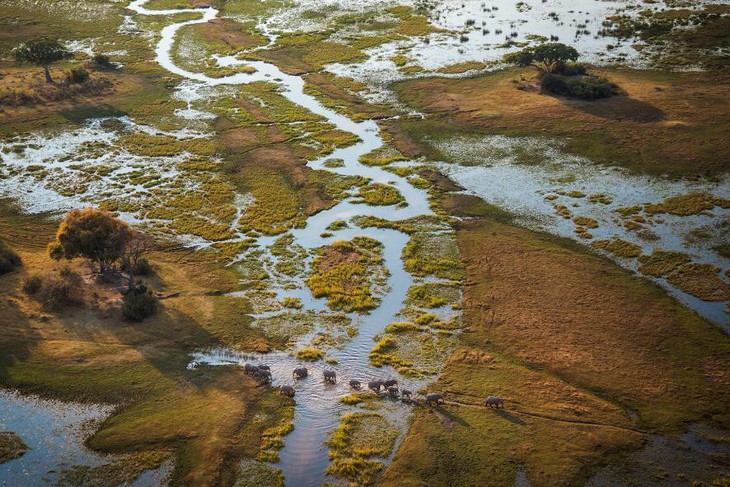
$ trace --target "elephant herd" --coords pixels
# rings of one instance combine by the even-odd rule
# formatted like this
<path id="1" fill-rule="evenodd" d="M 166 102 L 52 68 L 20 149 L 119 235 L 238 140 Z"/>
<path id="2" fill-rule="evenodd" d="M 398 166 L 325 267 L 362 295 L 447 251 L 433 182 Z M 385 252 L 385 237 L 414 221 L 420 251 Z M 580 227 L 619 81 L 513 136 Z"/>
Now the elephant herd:
<path id="1" fill-rule="evenodd" d="M 400 389 L 396 379 L 374 380 L 367 382 L 367 388 L 377 394 L 384 393 L 393 398 L 400 398 L 404 402 L 414 401 L 413 392 L 406 389 Z M 246 363 L 244 367 L 245 372 L 261 383 L 270 383 L 272 379 L 270 367 L 266 365 L 254 365 Z M 425 405 L 437 405 L 445 403 L 443 395 L 438 393 L 427 393 L 425 397 Z M 504 398 L 489 395 L 483 406 L 490 408 L 504 408 Z M 303 379 L 309 376 L 309 372 L 306 366 L 299 366 L 293 370 L 292 375 L 294 379 Z M 324 369 L 323 374 L 324 382 L 336 384 L 338 376 L 334 370 Z M 292 385 L 283 385 L 279 388 L 281 393 L 289 397 L 295 397 L 296 391 Z M 351 389 L 361 390 L 363 385 L 359 380 L 353 379 L 348 382 Z"/>

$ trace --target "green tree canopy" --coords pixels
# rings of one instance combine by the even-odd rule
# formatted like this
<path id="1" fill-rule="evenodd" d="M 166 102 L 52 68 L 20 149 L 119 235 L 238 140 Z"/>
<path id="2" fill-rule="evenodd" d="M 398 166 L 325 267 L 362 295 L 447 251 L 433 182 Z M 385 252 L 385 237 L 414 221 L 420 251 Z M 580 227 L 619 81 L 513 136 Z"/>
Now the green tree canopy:
<path id="1" fill-rule="evenodd" d="M 552 73 L 562 64 L 568 61 L 576 61 L 579 55 L 576 49 L 570 46 L 560 43 L 544 43 L 539 45 L 526 48 L 516 52 L 505 55 L 503 59 L 507 63 L 519 66 L 535 66 L 539 71 L 547 73 Z"/>
<path id="2" fill-rule="evenodd" d="M 88 258 L 98 263 L 100 272 L 104 273 L 122 256 L 129 240 L 134 237 L 135 232 L 124 222 L 116 218 L 107 211 L 90 208 L 76 209 L 69 211 L 60 225 L 56 234 L 55 240 L 49 244 L 48 249 L 50 256 L 58 261 L 62 258 L 71 259 L 78 257 Z"/>
<path id="3" fill-rule="evenodd" d="M 43 67 L 45 74 L 46 82 L 53 83 L 49 67 L 52 63 L 72 57 L 72 53 L 65 48 L 59 41 L 47 38 L 39 38 L 24 43 L 14 49 L 14 55 L 17 62 L 24 63 L 28 63 Z"/>

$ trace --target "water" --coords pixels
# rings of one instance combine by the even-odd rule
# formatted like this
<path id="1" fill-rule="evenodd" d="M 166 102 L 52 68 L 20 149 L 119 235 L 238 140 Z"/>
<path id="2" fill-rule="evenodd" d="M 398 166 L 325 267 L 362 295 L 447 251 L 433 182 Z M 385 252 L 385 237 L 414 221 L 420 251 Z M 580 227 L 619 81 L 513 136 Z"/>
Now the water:
<path id="1" fill-rule="evenodd" d="M 46 400 L 29 396 L 22 396 L 14 391 L 0 390 L 0 430 L 16 432 L 29 448 L 23 456 L 0 465 L 0 477 L 3 485 L 14 486 L 44 486 L 56 479 L 58 472 L 73 465 L 83 465 L 96 466 L 108 463 L 108 458 L 86 448 L 83 443 L 97 425 L 111 413 L 113 407 L 101 405 L 85 405 Z"/>
<path id="2" fill-rule="evenodd" d="M 649 203 L 659 203 L 668 197 L 703 191 L 726 199 L 730 197 L 730 179 L 725 177 L 715 181 L 670 180 L 644 175 L 632 175 L 618 168 L 607 168 L 561 151 L 559 146 L 547 139 L 531 137 L 511 138 L 500 136 L 466 137 L 433 142 L 440 150 L 458 160 L 459 164 L 439 163 L 436 168 L 470 192 L 490 203 L 513 212 L 522 225 L 576 240 L 574 221 L 557 216 L 552 203 L 564 204 L 576 216 L 590 217 L 598 222 L 598 228 L 588 229 L 594 240 L 620 238 L 640 246 L 643 253 L 648 254 L 655 249 L 677 251 L 689 254 L 694 262 L 711 264 L 723 269 L 730 269 L 730 260 L 718 254 L 712 247 L 727 242 L 727 225 L 730 220 L 730 209 L 718 207 L 698 215 L 681 216 L 664 214 L 646 220 L 640 231 L 627 229 L 615 209 Z M 725 303 L 703 301 L 685 293 L 665 280 L 645 276 L 655 281 L 686 306 L 730 332 L 730 315 Z M 538 164 L 521 164 L 516 156 L 520 148 L 543 158 Z M 636 259 L 628 259 L 606 254 L 622 266 L 638 272 Z M 557 194 L 558 189 L 564 192 L 577 191 L 586 196 L 578 198 L 560 196 L 555 200 L 546 200 L 544 196 Z M 612 199 L 610 203 L 590 203 L 587 196 L 600 193 Z M 711 232 L 710 238 L 692 238 L 697 229 Z M 581 240 L 589 245 L 591 240 Z"/>
<path id="3" fill-rule="evenodd" d="M 222 66 L 247 65 L 256 71 L 215 78 L 185 70 L 175 65 L 171 55 L 175 34 L 183 26 L 210 21 L 218 15 L 217 9 L 210 7 L 186 11 L 200 12 L 200 18 L 163 27 L 156 51 L 156 60 L 163 68 L 188 80 L 210 86 L 244 84 L 262 80 L 279 84 L 283 97 L 327 119 L 339 129 L 358 135 L 360 142 L 308 163 L 310 168 L 327 170 L 344 175 L 357 175 L 369 178 L 373 181 L 392 184 L 402 193 L 409 205 L 402 207 L 375 207 L 356 203 L 350 198 L 309 218 L 305 228 L 291 231 L 295 244 L 307 249 L 314 249 L 338 239 L 348 239 L 362 235 L 376 239 L 383 244 L 384 267 L 389 270 L 388 289 L 377 309 L 365 316 L 350 316 L 357 322 L 359 334 L 342 349 L 331 353 L 338 365 L 328 366 L 318 363 L 311 365 L 311 377 L 296 382 L 295 430 L 285 438 L 285 445 L 280 454 L 280 465 L 288 485 L 317 486 L 322 484 L 329 461 L 323 442 L 338 422 L 339 415 L 349 408 L 338 399 L 349 392 L 348 381 L 354 377 L 364 383 L 375 378 L 396 375 L 391 369 L 376 369 L 368 364 L 368 354 L 373 345 L 373 338 L 395 319 L 414 279 L 403 267 L 400 254 L 410 237 L 396 230 L 348 228 L 332 232 L 334 236 L 324 237 L 320 236 L 332 222 L 363 215 L 375 216 L 391 220 L 397 220 L 431 214 L 426 191 L 415 188 L 405 179 L 379 168 L 360 164 L 359 157 L 383 146 L 376 122 L 371 120 L 358 123 L 324 106 L 315 98 L 304 93 L 304 79 L 286 74 L 272 64 L 256 61 L 241 61 L 233 57 L 218 57 L 218 64 Z M 274 385 L 293 384 L 292 371 L 300 362 L 286 353 L 252 356 L 224 349 L 196 353 L 190 366 L 265 363 L 271 365 Z M 278 290 L 278 299 L 289 296 L 302 298 L 306 310 L 324 311 L 324 301 L 311 298 L 302 285 L 298 291 Z M 149 10 L 143 7 L 147 0 L 136 0 L 129 8 L 141 15 L 168 15 L 187 10 Z M 409 406 L 401 405 L 388 417 L 405 431 L 404 413 Z M 322 373 L 325 368 L 335 370 L 340 380 L 335 385 L 323 383 Z M 327 169 L 323 163 L 330 158 L 343 159 L 344 167 Z M 414 391 L 424 383 L 398 378 L 400 384 Z M 257 244 L 266 250 L 277 237 L 259 237 Z"/>

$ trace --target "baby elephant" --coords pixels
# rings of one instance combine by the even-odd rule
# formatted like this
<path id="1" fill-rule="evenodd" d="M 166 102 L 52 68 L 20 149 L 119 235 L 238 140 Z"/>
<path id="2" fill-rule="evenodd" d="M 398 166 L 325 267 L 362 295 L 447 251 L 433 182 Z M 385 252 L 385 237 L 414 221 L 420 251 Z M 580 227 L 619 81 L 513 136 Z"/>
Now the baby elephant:
<path id="1" fill-rule="evenodd" d="M 426 395 L 426 404 L 430 405 L 434 402 L 437 406 L 440 403 L 444 403 L 444 400 L 442 395 L 437 393 L 430 393 Z"/>
<path id="2" fill-rule="evenodd" d="M 361 389 L 362 386 L 360 381 L 353 379 L 349 381 L 349 386 L 354 389 L 358 390 Z"/>
<path id="3" fill-rule="evenodd" d="M 410 390 L 404 389 L 402 390 L 401 391 L 401 395 L 402 399 L 404 402 L 408 402 L 411 401 L 412 397 L 412 393 Z"/>
<path id="4" fill-rule="evenodd" d="M 324 370 L 323 374 L 325 383 L 326 382 L 330 382 L 334 384 L 336 383 L 336 375 L 335 371 L 331 370 Z"/>
<path id="5" fill-rule="evenodd" d="M 392 397 L 397 398 L 399 394 L 399 390 L 398 387 L 394 386 L 391 386 L 387 388 L 388 394 Z"/>
<path id="6" fill-rule="evenodd" d="M 485 405 L 486 407 L 499 409 L 499 407 L 504 408 L 504 399 L 499 397 L 493 396 L 488 396 L 486 400 Z"/>
<path id="7" fill-rule="evenodd" d="M 302 379 L 307 377 L 308 375 L 308 370 L 307 368 L 302 366 L 303 367 L 298 367 L 293 370 L 293 377 L 297 379 Z"/>
<path id="8" fill-rule="evenodd" d="M 281 386 L 280 390 L 282 394 L 287 396 L 288 397 L 294 397 L 295 395 L 295 390 L 292 386 L 288 385 L 284 385 L 282 386 Z"/>

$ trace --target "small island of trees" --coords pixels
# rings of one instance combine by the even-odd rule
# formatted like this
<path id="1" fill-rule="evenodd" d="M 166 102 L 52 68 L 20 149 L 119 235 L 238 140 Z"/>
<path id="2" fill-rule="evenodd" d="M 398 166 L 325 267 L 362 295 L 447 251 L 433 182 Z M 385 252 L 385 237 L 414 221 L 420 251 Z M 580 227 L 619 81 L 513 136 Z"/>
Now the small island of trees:
<path id="1" fill-rule="evenodd" d="M 86 208 L 70 210 L 60 224 L 54 239 L 48 246 L 48 254 L 56 260 L 86 259 L 95 282 L 113 284 L 120 283 L 123 296 L 122 313 L 125 318 L 134 321 L 141 321 L 154 313 L 157 307 L 157 300 L 146 284 L 138 281 L 138 276 L 150 274 L 151 268 L 144 255 L 151 247 L 151 239 L 108 212 L 100 209 Z M 28 277 L 23 286 L 25 292 L 36 297 L 46 308 L 53 309 L 83 301 L 82 290 L 83 280 L 79 273 L 65 265 L 56 274 L 41 276 L 36 274 Z"/>
<path id="2" fill-rule="evenodd" d="M 604 78 L 590 75 L 585 65 L 577 62 L 579 55 L 575 48 L 561 43 L 553 42 L 528 47 L 516 52 L 505 55 L 503 59 L 506 63 L 522 67 L 532 66 L 536 68 L 541 92 L 546 93 L 589 100 L 611 97 L 615 92 L 617 87 Z"/>

